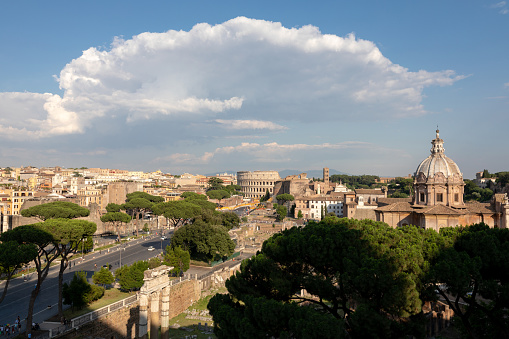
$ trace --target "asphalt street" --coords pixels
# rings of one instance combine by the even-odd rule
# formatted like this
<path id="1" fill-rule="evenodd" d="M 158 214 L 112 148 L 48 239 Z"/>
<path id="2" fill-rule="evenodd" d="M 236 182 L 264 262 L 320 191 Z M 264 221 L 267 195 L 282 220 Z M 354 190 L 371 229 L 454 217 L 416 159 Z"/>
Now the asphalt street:
<path id="1" fill-rule="evenodd" d="M 64 275 L 64 282 L 69 282 L 72 278 L 75 271 L 85 271 L 90 281 L 93 273 L 103 265 L 110 264 L 113 273 L 120 265 L 120 260 L 122 265 L 130 265 L 135 262 L 141 260 L 147 260 L 158 255 L 170 242 L 170 237 L 163 241 L 161 239 L 160 234 L 122 244 L 123 248 L 117 247 L 94 254 L 85 256 L 85 260 L 78 259 L 72 261 L 72 267 L 67 269 Z M 31 293 L 37 282 L 37 273 L 32 273 L 26 282 L 21 278 L 14 279 L 10 282 L 5 300 L 0 305 L 0 324 L 12 324 L 19 315 L 22 320 L 27 317 L 28 306 Z M 59 265 L 55 265 L 50 270 L 46 278 L 42 284 L 40 292 L 36 300 L 34 310 L 34 322 L 39 323 L 58 313 L 58 309 L 57 305 L 58 299 L 58 273 Z M 5 283 L 3 280 L 0 284 L 0 289 L 4 289 Z M 151 251 L 147 250 L 152 246 L 155 250 Z M 168 231 L 164 233 L 168 236 Z"/>

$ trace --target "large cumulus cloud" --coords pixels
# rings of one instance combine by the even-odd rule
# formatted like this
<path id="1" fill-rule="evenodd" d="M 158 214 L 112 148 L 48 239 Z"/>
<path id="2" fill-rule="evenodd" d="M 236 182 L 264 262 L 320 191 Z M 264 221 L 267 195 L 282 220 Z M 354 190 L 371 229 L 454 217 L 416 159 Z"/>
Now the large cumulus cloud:
<path id="1" fill-rule="evenodd" d="M 239 17 L 214 26 L 204 23 L 195 25 L 189 32 L 172 30 L 162 33 L 143 33 L 126 40 L 116 38 L 108 50 L 102 50 L 92 47 L 64 67 L 57 78 L 64 95 L 32 93 L 0 93 L 0 137 L 15 137 L 19 135 L 36 138 L 67 134 L 85 133 L 98 125 L 112 120 L 129 124 L 140 120 L 177 119 L 181 122 L 201 118 L 213 125 L 221 124 L 238 130 L 251 126 L 255 129 L 265 128 L 269 132 L 284 130 L 285 122 L 292 121 L 299 123 L 309 121 L 311 115 L 320 114 L 320 118 L 329 120 L 413 116 L 426 113 L 421 103 L 424 87 L 450 85 L 459 78 L 451 71 L 430 72 L 422 70 L 413 72 L 388 60 L 372 42 L 349 35 L 343 37 L 321 33 L 317 27 L 285 28 L 280 23 Z"/>

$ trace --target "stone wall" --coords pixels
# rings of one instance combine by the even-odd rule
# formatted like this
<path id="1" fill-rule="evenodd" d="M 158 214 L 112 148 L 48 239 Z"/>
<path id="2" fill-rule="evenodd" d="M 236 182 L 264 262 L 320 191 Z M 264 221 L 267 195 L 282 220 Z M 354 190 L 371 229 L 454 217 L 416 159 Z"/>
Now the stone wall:
<path id="1" fill-rule="evenodd" d="M 124 307 L 97 320 L 83 325 L 74 331 L 59 337 L 64 339 L 77 338 L 112 338 L 116 339 L 125 338 L 138 338 L 139 308 L 139 301 Z"/>
<path id="2" fill-rule="evenodd" d="M 71 332 L 59 337 L 67 339 L 74 338 L 138 338 L 140 333 L 139 323 L 140 323 L 140 300 L 113 312 L 92 322 L 83 325 Z M 201 298 L 201 292 L 213 287 L 224 286 L 224 282 L 237 271 L 240 270 L 240 262 L 232 267 L 225 267 L 207 276 L 200 280 L 186 280 L 171 286 L 163 287 L 169 289 L 169 319 L 173 318 L 183 312 L 195 302 Z M 151 329 L 151 302 L 147 302 L 146 308 L 148 317 L 147 328 Z M 162 310 L 162 305 L 159 303 L 158 311 Z M 160 321 L 157 318 L 156 324 Z"/>
<path id="3" fill-rule="evenodd" d="M 232 267 L 229 266 L 225 267 L 206 276 L 199 280 L 198 279 L 200 290 L 205 291 L 214 288 L 220 287 L 224 287 L 226 280 L 230 277 L 236 273 L 234 272 L 240 271 L 240 262 Z"/>
<path id="4" fill-rule="evenodd" d="M 189 280 L 170 287 L 169 314 L 169 319 L 173 318 L 181 313 L 194 303 L 196 301 L 200 299 L 201 293 L 199 281 L 195 280 Z"/>

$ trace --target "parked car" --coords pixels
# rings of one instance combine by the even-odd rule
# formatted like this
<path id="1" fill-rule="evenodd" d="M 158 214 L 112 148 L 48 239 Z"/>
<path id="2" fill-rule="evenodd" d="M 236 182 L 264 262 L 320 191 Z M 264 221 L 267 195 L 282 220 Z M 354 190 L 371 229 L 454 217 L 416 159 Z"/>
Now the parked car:
<path id="1" fill-rule="evenodd" d="M 156 249 L 152 246 L 151 245 L 148 249 L 148 251 L 153 251 Z"/>

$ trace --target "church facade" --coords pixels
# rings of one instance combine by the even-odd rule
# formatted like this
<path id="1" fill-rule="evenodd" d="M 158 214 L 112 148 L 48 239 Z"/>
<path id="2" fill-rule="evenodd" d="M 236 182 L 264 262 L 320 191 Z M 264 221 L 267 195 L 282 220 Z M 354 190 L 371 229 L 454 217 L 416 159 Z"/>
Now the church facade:
<path id="1" fill-rule="evenodd" d="M 387 199 L 388 203 L 379 200 L 379 207 L 375 210 L 376 220 L 384 222 L 393 227 L 399 227 L 410 224 L 424 228 L 438 230 L 443 227 L 466 225 L 483 222 L 491 227 L 509 228 L 509 204 L 506 194 L 495 194 L 490 203 L 463 202 L 464 188 L 463 176 L 456 163 L 445 155 L 444 142 L 439 136 L 439 130 L 436 130 L 436 138 L 432 140 L 431 154 L 419 164 L 414 174 L 413 195 L 411 199 Z"/>

